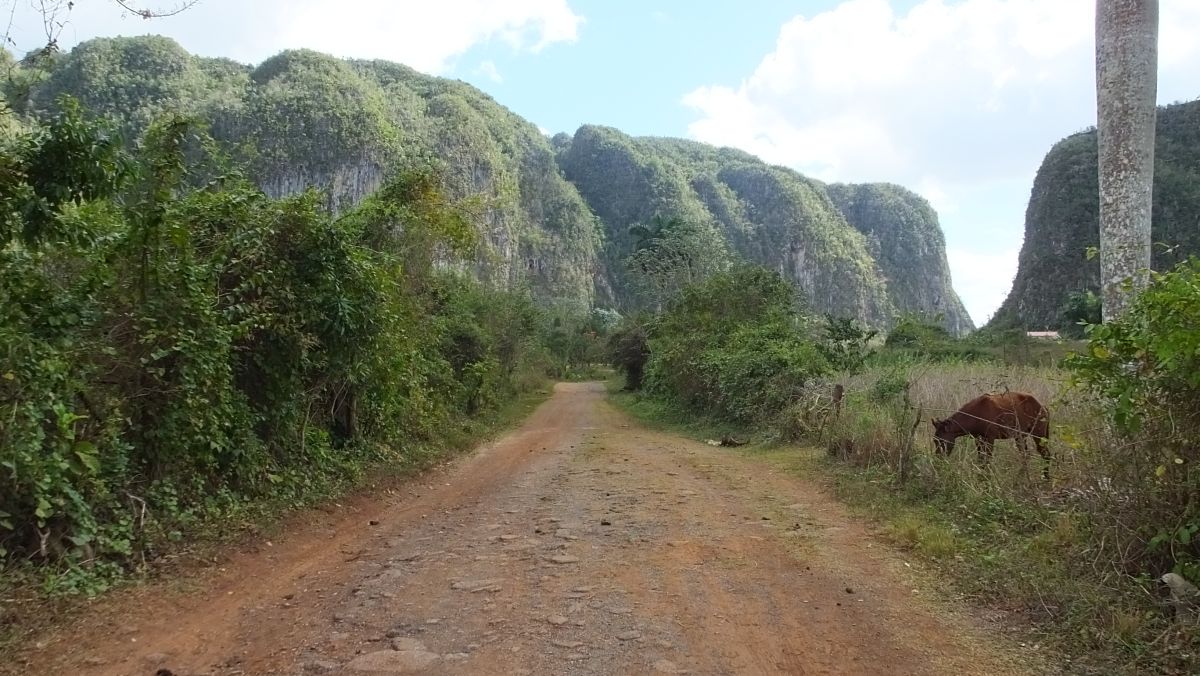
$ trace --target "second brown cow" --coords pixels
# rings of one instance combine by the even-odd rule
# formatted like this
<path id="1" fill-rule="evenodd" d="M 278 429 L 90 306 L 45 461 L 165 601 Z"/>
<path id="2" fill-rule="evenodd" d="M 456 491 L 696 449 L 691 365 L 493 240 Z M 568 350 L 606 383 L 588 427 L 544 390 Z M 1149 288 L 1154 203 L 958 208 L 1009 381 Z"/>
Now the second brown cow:
<path id="1" fill-rule="evenodd" d="M 1049 480 L 1050 453 L 1046 445 L 1049 437 L 1049 412 L 1032 394 L 1012 391 L 995 394 L 984 394 L 968 402 L 952 415 L 942 420 L 933 419 L 935 448 L 940 454 L 949 455 L 959 437 L 970 436 L 975 439 L 981 463 L 985 464 L 989 461 L 995 440 L 1012 438 L 1020 451 L 1027 454 L 1026 439 L 1032 438 L 1038 452 L 1043 459 L 1043 476 Z"/>

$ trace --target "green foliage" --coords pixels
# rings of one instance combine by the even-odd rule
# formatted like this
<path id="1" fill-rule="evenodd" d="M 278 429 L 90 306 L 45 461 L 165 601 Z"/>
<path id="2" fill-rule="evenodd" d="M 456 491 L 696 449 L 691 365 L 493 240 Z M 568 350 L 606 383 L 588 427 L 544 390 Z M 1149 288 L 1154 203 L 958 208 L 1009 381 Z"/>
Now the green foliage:
<path id="1" fill-rule="evenodd" d="M 292 505 L 373 461 L 411 462 L 418 447 L 439 445 L 469 416 L 495 408 L 523 380 L 538 350 L 538 314 L 527 296 L 491 291 L 432 267 L 433 259 L 453 260 L 475 244 L 475 228 L 427 169 L 401 169 L 357 211 L 334 218 L 314 191 L 279 200 L 268 198 L 214 152 L 214 146 L 183 118 L 169 117 L 147 129 L 136 157 L 130 157 L 104 125 L 89 120 L 68 100 L 59 114 L 11 145 L 0 209 L 0 407 L 8 413 L 0 431 L 0 559 L 44 562 L 54 592 L 95 592 L 136 561 L 153 558 L 179 532 L 265 496 Z"/>
<path id="2" fill-rule="evenodd" d="M 595 376 L 594 367 L 608 361 L 608 351 L 607 346 L 611 332 L 620 321 L 620 315 L 607 310 L 597 308 L 586 315 L 580 315 L 572 311 L 549 314 L 550 322 L 543 328 L 542 341 L 553 360 L 548 372 L 553 378 L 566 379 L 590 378 Z"/>
<path id="3" fill-rule="evenodd" d="M 1084 338 L 1086 326 L 1100 324 L 1102 320 L 1102 306 L 1100 296 L 1090 290 L 1071 293 L 1061 311 L 1061 322 L 1059 330 L 1061 335 L 1072 338 Z"/>
<path id="4" fill-rule="evenodd" d="M 809 380 L 827 370 L 827 363 L 807 331 L 807 323 L 798 315 L 795 289 L 777 273 L 753 266 L 745 266 L 714 275 L 700 284 L 685 288 L 673 306 L 653 323 L 650 334 L 650 357 L 646 371 L 647 391 L 687 408 L 727 420 L 744 423 L 766 420 L 777 414 Z"/>
<path id="5" fill-rule="evenodd" d="M 608 341 L 609 362 L 625 377 L 625 389 L 633 391 L 642 389 L 645 368 L 650 356 L 650 351 L 645 317 L 635 316 L 626 319 L 613 329 Z"/>
<path id="6" fill-rule="evenodd" d="M 853 372 L 861 369 L 871 351 L 870 344 L 878 332 L 863 326 L 851 318 L 837 317 L 826 314 L 824 332 L 819 347 L 822 353 L 833 368 L 840 371 Z"/>
<path id="7" fill-rule="evenodd" d="M 75 206 L 113 195 L 118 185 L 129 176 L 129 162 L 120 139 L 109 126 L 101 122 L 86 120 L 78 103 L 71 99 L 63 99 L 60 111 L 49 120 L 44 128 L 6 140 L 0 154 L 0 199 L 6 207 L 0 215 L 0 243 L 17 239 L 26 247 L 35 247 L 47 241 L 82 243 L 95 235 L 86 228 L 86 222 L 64 222 L 56 216 L 68 204 Z"/>
<path id="8" fill-rule="evenodd" d="M 647 223 L 630 227 L 630 234 L 634 239 L 633 251 L 625 261 L 635 285 L 639 286 L 652 305 L 660 307 L 676 295 L 682 288 L 699 282 L 722 268 L 727 260 L 723 242 L 712 230 L 681 219 L 656 216 Z"/>
<path id="9" fill-rule="evenodd" d="M 1138 523 L 1136 544 L 1159 569 L 1169 568 L 1195 580 L 1200 578 L 1200 538 L 1200 510 L 1195 501 L 1195 487 L 1200 484 L 1200 418 L 1195 405 L 1200 399 L 1200 333 L 1195 329 L 1200 321 L 1200 259 L 1191 259 L 1166 273 L 1153 273 L 1152 284 L 1136 300 L 1126 316 L 1117 321 L 1090 326 L 1088 349 L 1068 360 L 1077 385 L 1096 397 L 1106 418 L 1114 425 L 1123 446 L 1118 452 L 1125 458 L 1116 480 L 1133 488 L 1138 500 L 1119 511 L 1135 510 L 1136 520 L 1125 518 L 1124 523 Z"/>
<path id="10" fill-rule="evenodd" d="M 1134 434 L 1151 424 L 1169 423 L 1176 433 L 1171 440 L 1181 449 L 1200 450 L 1200 425 L 1191 425 L 1191 415 L 1178 419 L 1179 414 L 1193 408 L 1200 391 L 1200 332 L 1195 331 L 1200 319 L 1200 259 L 1193 258 L 1168 273 L 1154 273 L 1152 284 L 1137 300 L 1127 319 L 1091 326 L 1088 350 L 1068 360 L 1081 384 L 1096 394 L 1106 403 L 1114 421 L 1122 432 Z"/>
<path id="11" fill-rule="evenodd" d="M 951 337 L 945 328 L 937 321 L 918 314 L 908 314 L 900 318 L 889 332 L 884 344 L 889 347 L 930 348 L 950 341 Z"/>

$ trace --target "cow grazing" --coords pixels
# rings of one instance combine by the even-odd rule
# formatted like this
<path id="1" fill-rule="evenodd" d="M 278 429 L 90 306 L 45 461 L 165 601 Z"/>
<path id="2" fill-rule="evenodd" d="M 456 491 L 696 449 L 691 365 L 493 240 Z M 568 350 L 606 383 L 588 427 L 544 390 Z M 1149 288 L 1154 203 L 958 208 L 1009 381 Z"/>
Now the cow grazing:
<path id="1" fill-rule="evenodd" d="M 1020 392 L 1005 392 L 997 394 L 984 394 L 963 405 L 957 412 L 942 420 L 933 419 L 935 450 L 944 455 L 949 455 L 959 437 L 970 436 L 975 439 L 981 463 L 986 464 L 990 458 L 994 442 L 999 439 L 1013 439 L 1019 450 L 1027 454 L 1026 439 L 1032 437 L 1037 450 L 1043 459 L 1043 477 L 1049 480 L 1050 453 L 1046 446 L 1049 435 L 1049 411 L 1031 394 Z"/>

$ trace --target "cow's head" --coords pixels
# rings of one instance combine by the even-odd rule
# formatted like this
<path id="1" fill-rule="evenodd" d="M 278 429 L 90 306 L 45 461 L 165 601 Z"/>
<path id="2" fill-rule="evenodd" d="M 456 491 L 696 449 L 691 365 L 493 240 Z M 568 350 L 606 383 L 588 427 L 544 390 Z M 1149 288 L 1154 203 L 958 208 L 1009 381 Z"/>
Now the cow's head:
<path id="1" fill-rule="evenodd" d="M 942 455 L 948 455 L 951 451 L 959 434 L 956 434 L 957 426 L 947 419 L 930 419 L 934 429 L 933 439 L 936 452 Z"/>

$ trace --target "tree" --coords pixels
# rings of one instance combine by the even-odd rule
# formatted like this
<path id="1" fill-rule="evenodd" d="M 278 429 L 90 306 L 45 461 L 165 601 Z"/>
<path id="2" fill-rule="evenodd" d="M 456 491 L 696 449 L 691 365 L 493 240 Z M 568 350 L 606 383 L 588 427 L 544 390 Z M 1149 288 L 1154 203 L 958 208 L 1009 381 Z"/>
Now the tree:
<path id="1" fill-rule="evenodd" d="M 1085 326 L 1100 324 L 1102 320 L 1102 305 L 1100 297 L 1090 290 L 1084 290 L 1070 295 L 1064 305 L 1061 314 L 1060 331 L 1062 335 L 1072 338 L 1082 338 L 1086 336 Z"/>
<path id="2" fill-rule="evenodd" d="M 1096 67 L 1099 163 L 1101 283 L 1104 320 L 1109 321 L 1123 315 L 1138 292 L 1148 284 L 1151 256 L 1151 223 L 1157 81 L 1158 0 L 1096 0 Z"/>
<path id="3" fill-rule="evenodd" d="M 58 37 L 69 21 L 68 16 L 79 0 L 39 0 L 33 3 L 40 16 L 47 44 L 40 49 L 49 54 L 58 50 Z M 173 16 L 193 7 L 200 0 L 178 0 L 168 3 L 150 3 L 131 0 L 109 0 L 122 11 L 142 18 L 146 20 Z M 17 47 L 11 36 L 12 21 L 11 18 L 3 36 L 3 47 Z M 16 4 L 22 0 L 10 0 L 0 4 L 0 9 L 6 9 L 10 17 L 15 13 Z"/>
<path id="4" fill-rule="evenodd" d="M 634 241 L 633 251 L 625 260 L 626 265 L 654 307 L 661 308 L 683 288 L 701 281 L 721 269 L 726 256 L 724 242 L 712 227 L 675 217 L 654 216 L 648 223 L 631 226 L 628 233 Z"/>

